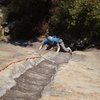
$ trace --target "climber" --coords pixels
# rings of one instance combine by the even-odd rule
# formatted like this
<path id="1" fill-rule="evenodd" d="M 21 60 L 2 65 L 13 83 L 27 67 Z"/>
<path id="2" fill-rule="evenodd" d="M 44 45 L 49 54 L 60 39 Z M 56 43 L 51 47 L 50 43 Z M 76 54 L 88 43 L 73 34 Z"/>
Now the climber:
<path id="1" fill-rule="evenodd" d="M 46 39 L 44 40 L 39 48 L 40 51 L 42 49 L 44 45 L 48 45 L 47 49 L 49 49 L 53 47 L 57 46 L 57 54 L 59 52 L 61 48 L 66 52 L 69 52 L 72 56 L 72 49 L 71 51 L 70 47 L 68 47 L 66 48 L 64 44 L 63 40 L 55 36 L 46 36 Z"/>

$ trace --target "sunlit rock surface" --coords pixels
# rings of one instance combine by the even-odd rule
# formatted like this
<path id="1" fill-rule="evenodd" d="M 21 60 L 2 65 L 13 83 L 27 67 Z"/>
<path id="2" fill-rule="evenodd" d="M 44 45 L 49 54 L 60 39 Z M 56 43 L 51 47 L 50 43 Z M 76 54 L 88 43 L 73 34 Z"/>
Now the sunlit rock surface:
<path id="1" fill-rule="evenodd" d="M 73 58 L 70 60 L 68 64 L 66 63 L 61 65 L 56 74 L 53 81 L 45 87 L 44 91 L 42 93 L 42 98 L 38 100 L 100 100 L 100 51 L 98 50 L 87 50 L 89 51 L 82 52 L 80 51 L 74 52 Z"/>
<path id="2" fill-rule="evenodd" d="M 37 44 L 35 49 L 28 47 L 28 48 L 16 46 L 12 47 L 11 44 L 7 44 L 9 45 L 3 45 L 5 49 L 1 48 L 0 49 L 1 55 L 3 59 L 10 58 L 10 59 L 5 61 L 8 62 L 13 60 L 17 61 L 20 59 L 24 59 L 19 62 L 11 64 L 11 65 L 2 71 L 0 73 L 0 100 L 100 100 L 100 50 L 95 50 L 95 49 L 83 51 L 78 51 L 74 52 L 72 57 L 71 58 L 70 54 L 61 52 L 58 54 L 52 51 L 47 51 L 43 50 L 38 52 L 38 48 L 39 44 L 38 45 Z M 25 60 L 25 57 L 37 57 L 37 58 Z M 12 55 L 10 57 L 9 54 L 12 49 Z M 5 55 L 1 52 L 7 52 L 5 53 L 9 55 Z M 0 64 L 4 66 L 4 62 Z M 8 47 L 6 51 L 5 48 Z"/>

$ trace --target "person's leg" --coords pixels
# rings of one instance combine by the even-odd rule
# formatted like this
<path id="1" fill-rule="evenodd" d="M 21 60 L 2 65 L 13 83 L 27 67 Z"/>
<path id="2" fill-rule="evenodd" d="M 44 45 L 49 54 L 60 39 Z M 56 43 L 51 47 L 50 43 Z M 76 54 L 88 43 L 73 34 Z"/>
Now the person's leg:
<path id="1" fill-rule="evenodd" d="M 60 43 L 61 48 L 66 52 L 69 52 L 72 56 L 72 51 L 70 47 L 68 47 L 66 48 L 63 41 Z"/>

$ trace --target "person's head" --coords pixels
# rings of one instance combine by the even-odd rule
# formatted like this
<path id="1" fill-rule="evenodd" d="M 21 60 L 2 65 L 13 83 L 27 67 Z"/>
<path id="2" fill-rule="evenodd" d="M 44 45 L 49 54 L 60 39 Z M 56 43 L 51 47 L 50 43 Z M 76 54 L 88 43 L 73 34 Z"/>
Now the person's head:
<path id="1" fill-rule="evenodd" d="M 51 42 L 53 41 L 53 37 L 52 36 L 48 36 L 47 39 L 50 43 Z"/>

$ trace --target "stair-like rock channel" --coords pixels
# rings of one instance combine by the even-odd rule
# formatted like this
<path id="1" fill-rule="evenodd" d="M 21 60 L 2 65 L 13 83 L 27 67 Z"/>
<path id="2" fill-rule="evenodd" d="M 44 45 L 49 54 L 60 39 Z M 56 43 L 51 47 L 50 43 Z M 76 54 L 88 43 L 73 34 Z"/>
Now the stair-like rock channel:
<path id="1" fill-rule="evenodd" d="M 66 53 L 59 53 L 59 54 L 54 56 L 54 54 L 52 53 L 50 53 L 49 57 L 42 58 L 42 61 L 40 58 L 40 62 L 37 64 L 33 64 L 34 62 L 30 61 L 32 62 L 26 63 L 24 61 L 24 66 L 32 66 L 29 69 L 24 72 L 21 76 L 16 76 L 19 77 L 14 80 L 16 84 L 11 88 L 9 88 L 4 95 L 0 97 L 0 100 L 39 100 L 37 99 L 41 98 L 41 94 L 45 86 L 47 86 L 51 80 L 52 80 L 54 75 L 55 75 L 56 71 L 60 64 L 65 63 L 67 63 L 69 61 L 70 57 L 70 55 Z M 17 64 L 16 68 L 18 66 Z M 12 72 L 13 74 L 15 73 L 13 72 Z M 24 69 L 19 69 L 22 70 Z M 2 87 L 1 89 L 3 89 Z M 9 82 L 8 83 L 9 85 Z"/>

